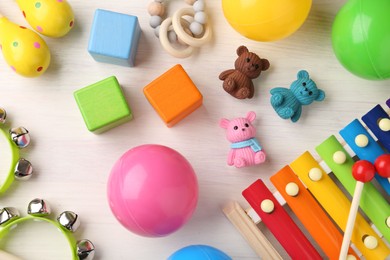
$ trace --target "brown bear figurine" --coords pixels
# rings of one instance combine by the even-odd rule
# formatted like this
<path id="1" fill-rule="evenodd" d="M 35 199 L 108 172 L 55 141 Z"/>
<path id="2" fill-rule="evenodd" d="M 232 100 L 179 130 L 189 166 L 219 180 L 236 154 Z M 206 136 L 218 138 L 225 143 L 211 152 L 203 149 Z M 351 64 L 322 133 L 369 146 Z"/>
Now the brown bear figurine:
<path id="1" fill-rule="evenodd" d="M 223 71 L 219 76 L 219 79 L 224 81 L 223 86 L 224 90 L 234 97 L 239 99 L 252 98 L 254 95 L 254 86 L 252 80 L 260 76 L 260 72 L 268 69 L 270 65 L 269 61 L 266 59 L 262 59 L 254 53 L 248 51 L 247 47 L 241 46 L 236 50 L 238 57 L 235 62 L 235 69 L 231 69 Z"/>

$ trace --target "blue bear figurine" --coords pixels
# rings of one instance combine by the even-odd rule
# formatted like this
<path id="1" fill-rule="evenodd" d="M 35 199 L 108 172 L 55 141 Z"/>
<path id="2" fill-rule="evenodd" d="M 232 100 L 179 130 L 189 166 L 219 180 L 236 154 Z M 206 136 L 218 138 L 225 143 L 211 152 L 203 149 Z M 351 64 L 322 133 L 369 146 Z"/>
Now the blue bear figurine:
<path id="1" fill-rule="evenodd" d="M 297 79 L 291 84 L 290 89 L 280 87 L 274 88 L 270 90 L 271 95 L 271 103 L 273 107 L 277 113 L 281 118 L 286 119 L 291 118 L 291 122 L 297 122 L 301 115 L 302 109 L 302 105 L 308 105 L 315 101 L 320 101 L 324 100 L 325 96 L 325 92 L 322 90 L 317 88 L 316 83 L 309 77 L 309 73 L 304 70 L 300 70 L 297 75 Z"/>

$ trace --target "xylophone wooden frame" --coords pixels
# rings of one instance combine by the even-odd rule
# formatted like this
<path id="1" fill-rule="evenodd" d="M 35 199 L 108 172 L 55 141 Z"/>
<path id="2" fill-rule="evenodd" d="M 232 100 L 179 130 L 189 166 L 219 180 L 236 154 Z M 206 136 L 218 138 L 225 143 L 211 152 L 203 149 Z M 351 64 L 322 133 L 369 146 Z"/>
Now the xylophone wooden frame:
<path id="1" fill-rule="evenodd" d="M 356 119 L 339 132 L 347 143 L 339 143 L 336 137 L 332 135 L 316 148 L 318 154 L 325 157 L 324 161 L 314 159 L 310 153 L 306 152 L 288 166 L 285 167 L 276 174 L 271 177 L 271 181 L 276 187 L 274 180 L 290 171 L 298 180 L 300 186 L 307 186 L 305 182 L 298 179 L 294 172 L 306 172 L 314 165 L 318 167 L 322 172 L 327 173 L 333 172 L 340 182 L 350 194 L 352 194 L 356 183 L 353 179 L 351 174 L 345 175 L 346 170 L 350 169 L 355 161 L 351 157 L 356 155 L 361 159 L 372 161 L 379 155 L 390 151 L 390 131 L 383 131 L 378 127 L 380 119 L 390 120 L 389 113 L 384 110 L 380 105 L 377 105 L 363 116 L 362 119 L 367 127 L 365 127 Z M 226 216 L 240 232 L 257 254 L 264 259 L 282 259 L 281 255 L 271 244 L 263 233 L 258 229 L 257 224 L 261 219 L 253 207 L 259 207 L 260 203 L 255 204 L 246 211 L 240 206 L 238 202 L 232 201 L 222 209 Z M 363 198 L 366 198 L 366 202 L 361 203 L 361 208 L 364 208 L 366 213 L 373 223 L 374 232 L 379 238 L 379 254 L 381 257 L 385 254 L 390 255 L 389 245 L 386 241 L 390 241 L 389 236 L 389 223 L 385 223 L 381 226 L 381 220 L 387 216 L 387 222 L 390 218 L 390 208 L 387 200 L 380 196 L 373 184 L 369 183 L 363 190 Z M 367 135 L 370 146 L 368 150 L 363 147 L 356 147 L 354 137 L 360 134 Z M 371 255 L 371 251 L 377 250 L 365 250 L 363 247 L 364 254 L 355 246 L 353 247 L 357 254 L 352 250 L 348 251 L 356 257 L 364 257 L 367 259 L 373 259 L 379 255 Z M 344 151 L 346 157 L 341 165 L 332 162 L 330 155 L 337 150 Z M 282 190 L 280 186 L 273 194 L 273 197 L 277 199 L 281 205 L 287 204 L 291 207 L 282 196 L 280 192 Z M 384 207 L 384 209 L 376 212 L 380 212 L 380 215 L 368 212 L 372 205 L 376 200 L 381 200 L 380 205 L 374 205 L 374 207 Z M 381 184 L 384 191 L 390 194 L 388 179 L 381 180 L 376 177 L 379 184 Z M 380 146 L 367 130 L 368 127 L 382 145 Z M 357 225 L 367 225 L 358 222 L 366 222 L 363 217 L 359 216 Z M 374 225 L 379 225 L 381 230 L 386 233 L 385 238 L 381 233 Z M 256 182 L 243 191 L 244 198 L 247 191 L 253 185 L 260 185 Z M 339 245 L 333 246 L 333 251 L 337 248 L 341 247 L 341 241 L 336 240 Z M 331 256 L 327 255 L 330 259 L 336 259 L 334 251 Z M 385 103 L 390 107 L 390 99 Z M 259 196 L 255 191 L 251 196 Z M 349 145 L 352 150 L 347 151 L 344 148 L 348 149 Z M 339 224 L 339 229 L 345 230 Z M 355 242 L 360 243 L 356 238 L 355 233 Z M 351 204 L 343 199 L 344 203 Z M 333 150 L 333 152 L 329 150 L 330 146 Z M 305 162 L 309 160 L 309 166 Z M 361 242 L 364 244 L 364 236 Z M 299 175 L 300 179 L 305 177 Z M 306 187 L 302 189 L 307 192 Z M 326 168 L 325 172 L 322 168 Z M 322 199 L 329 199 L 325 197 Z M 358 236 L 363 235 L 359 233 Z M 307 188 L 311 191 L 310 187 Z"/>

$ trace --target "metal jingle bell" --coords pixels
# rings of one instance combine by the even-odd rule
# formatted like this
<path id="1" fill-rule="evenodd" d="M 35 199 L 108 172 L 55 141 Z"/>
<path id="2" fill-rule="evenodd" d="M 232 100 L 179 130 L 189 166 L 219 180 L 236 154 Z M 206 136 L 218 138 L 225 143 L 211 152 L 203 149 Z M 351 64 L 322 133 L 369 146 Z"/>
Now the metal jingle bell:
<path id="1" fill-rule="evenodd" d="M 16 179 L 21 180 L 27 180 L 31 178 L 33 172 L 33 168 L 31 163 L 27 160 L 23 158 L 20 158 L 15 167 L 15 170 L 14 175 Z"/>
<path id="2" fill-rule="evenodd" d="M 9 130 L 9 132 L 14 143 L 20 148 L 24 148 L 28 146 L 30 142 L 30 137 L 29 132 L 26 128 L 22 127 L 16 127 L 18 128 L 13 128 Z"/>
<path id="3" fill-rule="evenodd" d="M 2 225 L 8 223 L 8 222 L 18 218 L 20 217 L 19 211 L 16 208 L 12 207 L 6 207 L 1 209 L 0 210 L 0 225 Z"/>
<path id="4" fill-rule="evenodd" d="M 93 244 L 90 240 L 86 239 L 84 239 L 77 242 L 77 254 L 80 260 L 92 260 L 94 257 L 95 252 L 95 248 Z"/>
<path id="5" fill-rule="evenodd" d="M 28 210 L 27 211 L 29 215 L 38 216 L 46 216 L 50 214 L 51 212 L 50 208 L 46 201 L 42 199 L 36 198 L 31 201 L 28 206 Z"/>
<path id="6" fill-rule="evenodd" d="M 62 226 L 68 230 L 72 232 L 75 232 L 78 228 L 80 224 L 80 222 L 79 218 L 77 214 L 71 211 L 63 211 L 65 212 L 61 213 L 57 219 L 58 223 Z"/>
<path id="7" fill-rule="evenodd" d="M 0 123 L 4 124 L 6 120 L 6 115 L 7 117 L 6 113 L 6 110 L 2 108 L 0 108 Z"/>

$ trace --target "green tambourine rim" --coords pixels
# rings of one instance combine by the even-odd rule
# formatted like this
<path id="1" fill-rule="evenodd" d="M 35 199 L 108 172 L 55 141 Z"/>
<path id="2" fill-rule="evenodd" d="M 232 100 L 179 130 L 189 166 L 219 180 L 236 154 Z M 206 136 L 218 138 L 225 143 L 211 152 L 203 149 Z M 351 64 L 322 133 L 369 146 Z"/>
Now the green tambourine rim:
<path id="1" fill-rule="evenodd" d="M 0 181 L 0 196 L 6 191 L 13 182 L 15 178 L 14 173 L 14 168 L 20 157 L 19 154 L 19 150 L 18 148 L 12 141 L 9 137 L 9 134 L 2 129 L 0 127 L 0 138 L 4 138 L 6 141 L 8 148 L 4 147 L 4 151 L 0 150 L 0 155 L 1 157 L 1 153 L 11 153 L 11 164 L 6 166 L 0 165 L 0 167 L 5 167 L 8 169 L 8 173 L 3 182 Z"/>
<path id="2" fill-rule="evenodd" d="M 71 231 L 67 230 L 64 228 L 57 222 L 48 218 L 37 216 L 30 215 L 24 217 L 18 218 L 14 220 L 11 220 L 10 223 L 6 223 L 2 226 L 0 228 L 0 242 L 9 232 L 9 231 L 15 227 L 15 225 L 29 221 L 40 221 L 47 222 L 53 225 L 59 230 L 60 230 L 67 240 L 71 250 L 72 254 L 72 260 L 79 260 L 78 256 L 77 255 L 77 242 L 73 235 L 72 235 Z"/>

